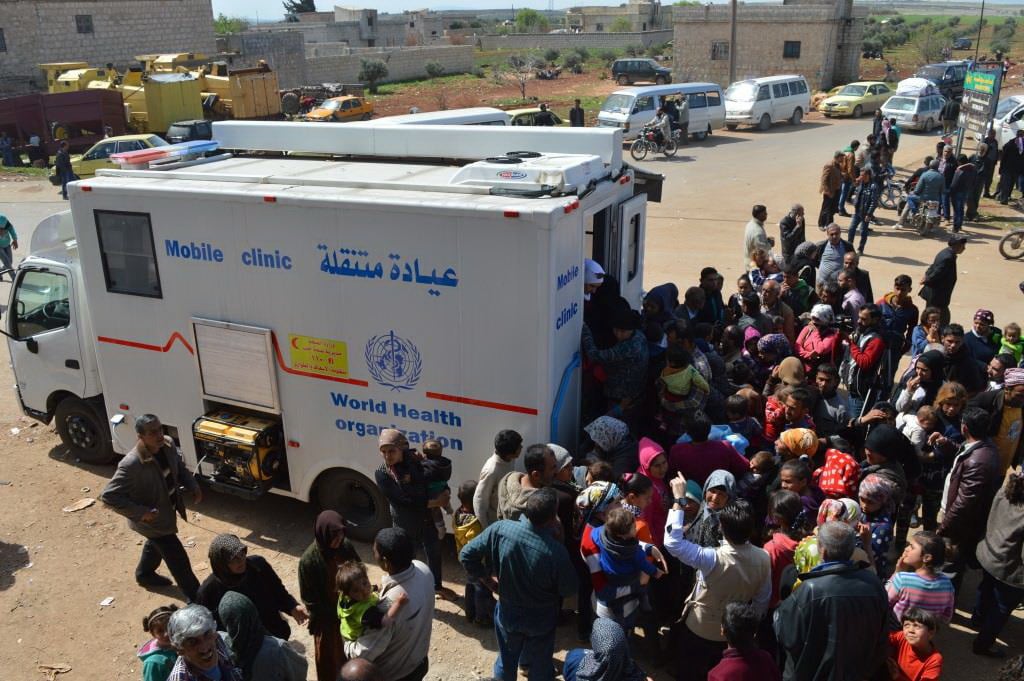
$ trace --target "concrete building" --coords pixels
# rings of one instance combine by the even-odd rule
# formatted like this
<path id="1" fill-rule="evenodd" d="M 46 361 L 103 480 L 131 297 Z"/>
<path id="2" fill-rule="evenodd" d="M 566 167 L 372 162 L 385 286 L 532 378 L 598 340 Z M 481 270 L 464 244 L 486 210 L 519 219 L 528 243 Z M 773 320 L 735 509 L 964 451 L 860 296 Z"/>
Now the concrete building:
<path id="1" fill-rule="evenodd" d="M 663 28 L 670 28 L 672 24 L 673 7 L 663 7 L 658 0 L 630 0 L 625 4 L 618 6 L 596 6 L 574 7 L 566 11 L 566 27 L 571 31 L 584 33 L 601 32 L 641 32 Z"/>
<path id="2" fill-rule="evenodd" d="M 674 80 L 714 81 L 724 86 L 729 84 L 730 50 L 735 50 L 736 79 L 794 73 L 803 74 L 812 88 L 824 89 L 858 79 L 860 58 L 867 8 L 853 5 L 853 0 L 786 0 L 780 5 L 755 4 L 738 6 L 736 46 L 730 45 L 730 9 L 728 5 L 711 5 L 673 8 L 674 34 Z"/>
<path id="3" fill-rule="evenodd" d="M 339 44 L 352 48 L 370 48 L 416 46 L 446 43 L 445 31 L 454 20 L 468 23 L 472 15 L 464 13 L 443 14 L 426 10 L 409 11 L 396 14 L 381 13 L 374 9 L 335 6 L 333 12 L 313 12 L 296 15 L 297 21 L 263 24 L 249 28 L 250 32 L 275 32 L 289 31 L 302 33 L 304 44 Z"/>
<path id="4" fill-rule="evenodd" d="M 45 87 L 45 80 L 36 65 L 49 62 L 82 61 L 95 65 L 113 63 L 121 69 L 135 63 L 134 55 L 169 52 L 196 52 L 211 54 L 216 51 L 211 0 L 102 0 L 70 2 L 66 0 L 0 0 L 0 93 L 13 93 Z"/>

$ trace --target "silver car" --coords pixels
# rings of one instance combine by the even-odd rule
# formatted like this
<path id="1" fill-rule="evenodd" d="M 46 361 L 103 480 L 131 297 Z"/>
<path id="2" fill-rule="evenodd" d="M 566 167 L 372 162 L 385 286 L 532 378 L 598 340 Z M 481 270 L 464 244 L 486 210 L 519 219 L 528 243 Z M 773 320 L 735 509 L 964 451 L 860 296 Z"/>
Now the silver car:
<path id="1" fill-rule="evenodd" d="M 944 97 L 937 95 L 916 96 L 904 94 L 897 94 L 886 101 L 881 110 L 886 119 L 895 118 L 899 127 L 905 130 L 910 129 L 921 130 L 928 132 L 941 125 L 941 111 L 946 101 Z"/>

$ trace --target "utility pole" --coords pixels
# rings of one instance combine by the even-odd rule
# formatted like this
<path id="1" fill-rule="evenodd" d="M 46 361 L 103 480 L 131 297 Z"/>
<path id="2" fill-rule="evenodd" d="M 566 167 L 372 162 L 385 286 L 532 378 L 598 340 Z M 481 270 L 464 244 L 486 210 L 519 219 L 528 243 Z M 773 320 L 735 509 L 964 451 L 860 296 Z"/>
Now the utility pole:
<path id="1" fill-rule="evenodd" d="M 974 59 L 976 63 L 978 59 L 981 40 L 981 36 L 983 25 L 984 20 L 985 0 L 982 0 L 981 7 L 980 17 L 979 18 L 978 33 L 975 45 L 975 55 Z"/>
<path id="2" fill-rule="evenodd" d="M 737 0 L 731 0 L 730 5 L 730 31 L 729 54 L 729 84 L 736 82 L 736 59 L 737 47 L 736 43 L 737 37 Z"/>

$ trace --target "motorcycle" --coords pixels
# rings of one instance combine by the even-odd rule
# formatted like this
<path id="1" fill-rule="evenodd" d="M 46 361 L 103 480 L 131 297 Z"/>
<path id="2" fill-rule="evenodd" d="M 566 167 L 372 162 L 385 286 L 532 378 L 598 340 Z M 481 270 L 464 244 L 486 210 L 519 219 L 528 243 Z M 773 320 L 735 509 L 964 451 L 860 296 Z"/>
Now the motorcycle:
<path id="1" fill-rule="evenodd" d="M 659 145 L 657 141 L 657 134 L 654 127 L 644 126 L 636 139 L 630 147 L 630 153 L 633 158 L 638 161 L 644 160 L 649 153 L 656 153 L 661 152 L 667 157 L 674 156 L 677 150 L 677 143 L 674 138 L 674 135 Z"/>
<path id="2" fill-rule="evenodd" d="M 917 212 L 912 218 L 911 223 L 911 227 L 917 231 L 919 235 L 925 236 L 929 230 L 938 226 L 940 221 L 939 201 L 928 200 L 924 202 Z"/>
<path id="3" fill-rule="evenodd" d="M 895 172 L 890 169 L 885 174 L 885 181 L 879 196 L 879 205 L 883 208 L 891 210 L 899 210 L 901 203 L 905 201 L 906 192 L 904 188 L 904 183 L 900 182 L 895 179 Z"/>

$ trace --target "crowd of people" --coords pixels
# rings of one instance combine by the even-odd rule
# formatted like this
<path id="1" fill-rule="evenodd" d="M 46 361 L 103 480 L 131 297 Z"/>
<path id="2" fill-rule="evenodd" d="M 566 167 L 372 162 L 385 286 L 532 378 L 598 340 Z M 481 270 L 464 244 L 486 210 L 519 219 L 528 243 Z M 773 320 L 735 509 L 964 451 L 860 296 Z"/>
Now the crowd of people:
<path id="1" fill-rule="evenodd" d="M 299 566 L 299 599 L 289 593 L 271 565 L 233 535 L 216 536 L 209 548 L 211 575 L 199 584 L 176 532 L 186 493 L 202 493 L 152 414 L 138 418 L 138 441 L 100 497 L 145 538 L 135 580 L 148 588 L 172 583 L 155 571 L 163 561 L 190 604 L 155 609 L 142 622 L 152 638 L 139 652 L 146 681 L 304 680 L 308 662 L 287 643 L 293 622 L 314 634 L 313 664 L 318 681 L 420 681 L 428 672 L 435 597 L 459 604 L 471 624 L 493 629 L 498 651 L 493 678 L 579 681 L 650 678 L 644 667 L 667 666 L 678 679 L 938 679 L 942 669 L 942 628 L 950 623 L 966 571 L 981 571 L 970 625 L 976 633 L 971 650 L 979 656 L 1003 656 L 996 638 L 1024 596 L 1024 342 L 1019 324 L 979 308 L 967 325 L 952 321 L 949 305 L 956 285 L 956 258 L 967 246 L 958 224 L 963 196 L 942 188 L 953 204 L 953 233 L 919 281 L 923 310 L 914 302 L 914 279 L 903 273 L 882 290 L 859 264 L 871 215 L 871 167 L 890 162 L 899 136 L 883 125 L 880 137 L 838 153 L 822 177 L 821 241 L 808 241 L 803 206 L 795 205 L 779 222 L 779 252 L 767 229 L 768 208 L 756 204 L 744 233 L 743 257 L 748 266 L 730 295 L 715 267 L 702 268 L 697 282 L 683 291 L 673 282 L 655 286 L 635 310 L 599 263 L 585 260 L 581 444 L 572 452 L 560 443 L 528 443 L 513 429 L 496 433 L 493 452 L 474 479 L 457 481 L 440 442 L 427 441 L 418 452 L 398 429 L 381 432 L 375 482 L 389 503 L 394 526 L 377 533 L 371 555 L 385 575 L 375 588 L 337 512 L 321 512 Z M 461 594 L 444 586 L 442 571 L 448 523 L 463 572 Z M 561 669 L 552 666 L 557 627 L 572 624 L 582 647 L 568 651 Z M 854 204 L 849 240 L 832 219 Z M 931 162 L 915 184 L 931 186 Z"/>

